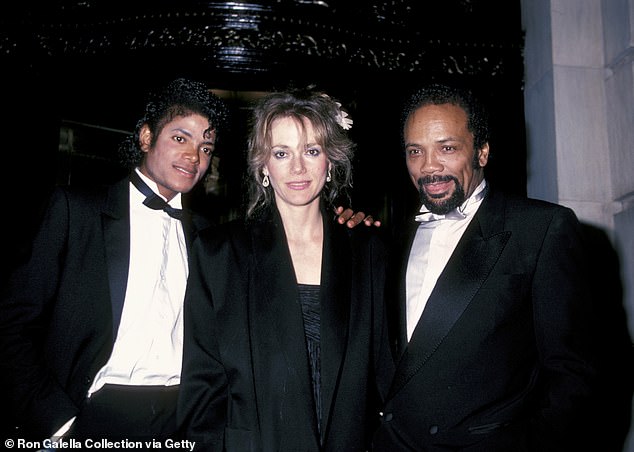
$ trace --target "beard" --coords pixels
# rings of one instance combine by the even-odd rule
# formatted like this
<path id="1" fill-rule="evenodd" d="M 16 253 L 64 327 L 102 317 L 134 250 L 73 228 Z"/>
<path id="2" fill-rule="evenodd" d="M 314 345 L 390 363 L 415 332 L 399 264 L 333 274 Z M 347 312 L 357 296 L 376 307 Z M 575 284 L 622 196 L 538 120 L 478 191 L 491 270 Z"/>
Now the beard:
<path id="1" fill-rule="evenodd" d="M 421 201 L 424 206 L 432 213 L 440 215 L 444 215 L 457 208 L 465 201 L 466 197 L 464 189 L 455 177 L 451 176 L 426 176 L 418 179 L 418 188 Z M 424 184 L 427 184 L 437 182 L 445 182 L 447 181 L 453 181 L 455 185 L 455 189 L 449 198 L 444 200 L 439 199 L 444 195 L 433 196 L 435 195 L 429 195 L 424 189 Z"/>

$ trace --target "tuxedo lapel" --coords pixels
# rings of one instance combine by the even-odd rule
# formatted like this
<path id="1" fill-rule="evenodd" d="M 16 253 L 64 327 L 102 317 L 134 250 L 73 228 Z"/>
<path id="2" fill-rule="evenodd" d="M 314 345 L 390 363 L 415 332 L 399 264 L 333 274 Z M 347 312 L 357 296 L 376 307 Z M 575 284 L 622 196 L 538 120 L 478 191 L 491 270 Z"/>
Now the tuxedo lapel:
<path id="1" fill-rule="evenodd" d="M 503 214 L 504 208 L 496 198 L 490 203 L 485 199 L 476 216 L 468 227 L 440 276 L 432 292 L 405 352 L 399 363 L 396 376 L 392 386 L 392 392 L 396 391 L 410 379 L 422 367 L 438 348 L 467 307 L 485 280 L 501 254 L 512 232 L 492 229 L 493 224 L 504 224 L 503 220 L 496 223 L 492 218 Z"/>
<path id="2" fill-rule="evenodd" d="M 310 411 L 307 415 L 316 422 L 310 372 L 308 361 L 302 312 L 298 299 L 296 280 L 284 230 L 279 216 L 275 215 L 272 222 L 257 223 L 250 227 L 255 261 L 253 267 L 256 272 L 252 275 L 254 288 L 250 311 L 254 313 L 251 329 L 256 332 L 252 340 L 261 344 L 269 341 L 275 349 L 270 352 L 283 351 L 289 372 L 293 375 L 300 390 L 298 397 L 302 397 Z M 327 429 L 332 401 L 335 395 L 345 353 L 350 313 L 349 297 L 351 280 L 350 267 L 350 249 L 345 230 L 339 230 L 325 219 L 320 292 L 321 347 L 322 353 L 321 367 L 322 425 Z M 271 336 L 277 340 L 271 341 Z"/>
<path id="3" fill-rule="evenodd" d="M 183 194 L 183 215 L 182 224 L 185 237 L 187 250 L 190 250 L 194 239 L 200 231 L 214 225 L 214 223 L 207 216 L 191 210 L 185 194 Z"/>
<path id="4" fill-rule="evenodd" d="M 191 245 L 195 234 L 195 229 L 192 217 L 192 213 L 187 209 L 183 209 L 183 217 L 181 223 L 183 228 L 183 232 L 185 237 L 186 247 L 187 251 L 191 249 Z"/>
<path id="5" fill-rule="evenodd" d="M 286 362 L 286 369 L 293 377 L 301 392 L 297 395 L 308 402 L 302 405 L 311 407 L 307 415 L 316 420 L 312 405 L 312 390 L 309 366 L 305 342 L 301 308 L 298 302 L 298 292 L 295 275 L 283 227 L 277 214 L 274 221 L 255 223 L 250 226 L 254 259 L 252 279 L 253 291 L 250 296 L 250 310 L 253 314 L 250 321 L 251 331 L 255 332 L 251 340 L 262 353 L 278 354 L 281 349 Z M 266 357 L 260 356 L 261 362 L 266 362 Z M 270 344 L 263 348 L 261 344 Z M 264 387 L 273 387 L 270 384 Z"/>
<path id="6" fill-rule="evenodd" d="M 389 293 L 396 293 L 398 302 L 394 308 L 394 317 L 390 317 L 390 324 L 394 326 L 390 329 L 395 332 L 390 334 L 390 343 L 395 344 L 393 352 L 397 360 L 402 356 L 406 349 L 408 344 L 407 338 L 406 301 L 406 291 L 405 276 L 407 273 L 409 255 L 416 233 L 419 223 L 412 220 L 407 226 L 405 233 L 402 236 L 402 240 L 398 246 L 399 252 L 395 254 L 395 259 L 390 267 L 393 268 L 396 273 L 389 278 L 389 281 L 398 284 L 398 289 L 390 288 Z"/>
<path id="7" fill-rule="evenodd" d="M 324 216 L 324 241 L 322 257 L 320 300 L 321 312 L 321 335 L 322 365 L 321 381 L 323 414 L 322 424 L 325 428 L 328 425 L 332 402 L 336 392 L 346 350 L 345 348 L 349 332 L 351 281 L 351 250 L 346 231 L 343 226 L 334 225 L 327 219 L 326 212 L 321 212 Z"/>
<path id="8" fill-rule="evenodd" d="M 129 178 L 125 178 L 108 188 L 107 198 L 102 213 L 102 224 L 105 244 L 105 248 L 112 308 L 113 327 L 113 337 L 116 337 L 121 317 L 126 292 L 130 255 L 130 215 L 129 192 Z M 194 237 L 198 230 L 210 225 L 207 220 L 199 215 L 193 215 L 189 209 L 184 209 L 182 223 L 187 249 L 189 250 Z"/>
<path id="9" fill-rule="evenodd" d="M 102 224 L 104 237 L 108 276 L 112 308 L 112 319 L 113 339 L 116 338 L 122 312 L 126 289 L 130 254 L 130 225 L 129 202 L 129 180 L 125 179 L 110 187 L 102 214 Z"/>

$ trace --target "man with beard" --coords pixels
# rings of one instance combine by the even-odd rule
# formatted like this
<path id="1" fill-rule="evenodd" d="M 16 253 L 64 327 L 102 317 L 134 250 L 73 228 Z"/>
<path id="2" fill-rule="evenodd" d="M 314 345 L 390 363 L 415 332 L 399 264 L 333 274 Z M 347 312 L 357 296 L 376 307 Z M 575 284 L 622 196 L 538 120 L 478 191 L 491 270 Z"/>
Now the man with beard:
<path id="1" fill-rule="evenodd" d="M 383 451 L 407 450 L 514 451 L 576 450 L 586 429 L 581 427 L 592 391 L 592 366 L 586 255 L 582 244 L 580 224 L 571 209 L 550 203 L 503 194 L 488 183 L 483 172 L 489 158 L 489 133 L 486 112 L 469 91 L 433 84 L 416 92 L 410 99 L 403 113 L 403 136 L 406 164 L 411 180 L 419 192 L 422 206 L 407 234 L 401 234 L 402 255 L 395 267 L 392 341 L 396 363 L 395 375 L 389 387 L 372 450 Z"/>

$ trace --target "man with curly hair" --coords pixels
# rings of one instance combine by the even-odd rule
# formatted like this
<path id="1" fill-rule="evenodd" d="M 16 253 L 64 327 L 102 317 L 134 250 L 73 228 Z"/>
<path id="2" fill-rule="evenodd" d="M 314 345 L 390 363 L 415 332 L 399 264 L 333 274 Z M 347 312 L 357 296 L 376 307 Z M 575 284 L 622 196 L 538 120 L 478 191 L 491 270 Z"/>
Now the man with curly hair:
<path id="1" fill-rule="evenodd" d="M 181 195 L 191 190 L 208 171 L 220 131 L 226 123 L 227 111 L 225 104 L 201 83 L 177 78 L 151 97 L 133 135 L 122 148 L 135 164 L 130 176 L 108 187 L 86 190 L 69 187 L 56 187 L 27 261 L 15 270 L 0 302 L 0 374 L 12 404 L 8 411 L 14 417 L 17 437 L 38 441 L 63 435 L 81 439 L 119 438 L 152 440 L 169 437 L 176 431 L 175 411 L 180 379 L 183 335 L 182 310 L 188 267 L 188 247 L 196 233 L 207 224 L 205 219 L 182 208 Z"/>

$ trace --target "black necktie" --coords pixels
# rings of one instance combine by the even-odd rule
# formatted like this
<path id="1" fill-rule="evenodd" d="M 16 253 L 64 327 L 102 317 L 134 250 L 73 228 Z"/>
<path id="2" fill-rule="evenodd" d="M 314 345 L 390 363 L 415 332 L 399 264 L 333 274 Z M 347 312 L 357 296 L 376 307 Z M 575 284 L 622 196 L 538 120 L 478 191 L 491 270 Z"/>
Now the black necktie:
<path id="1" fill-rule="evenodd" d="M 162 198 L 152 191 L 152 190 L 140 177 L 134 169 L 130 174 L 130 179 L 132 183 L 140 192 L 146 196 L 146 198 L 143 202 L 143 204 L 152 209 L 157 210 L 163 210 L 174 219 L 182 220 L 183 214 L 182 210 L 172 207 Z"/>

